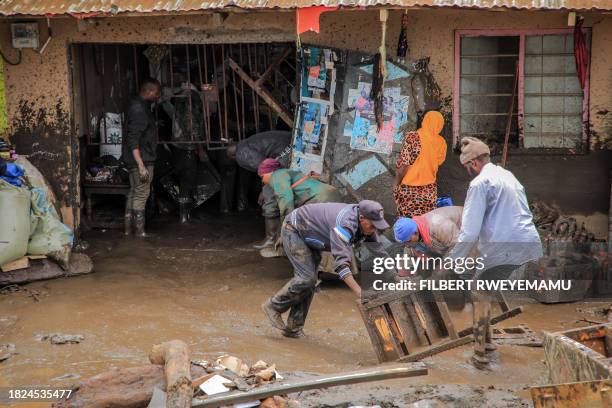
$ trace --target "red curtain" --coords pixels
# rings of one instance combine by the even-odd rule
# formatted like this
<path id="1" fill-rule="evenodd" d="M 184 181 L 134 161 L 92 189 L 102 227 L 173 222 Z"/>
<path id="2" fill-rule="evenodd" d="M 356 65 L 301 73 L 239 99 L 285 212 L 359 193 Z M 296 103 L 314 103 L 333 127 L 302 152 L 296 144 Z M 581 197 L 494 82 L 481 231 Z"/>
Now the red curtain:
<path id="1" fill-rule="evenodd" d="M 580 83 L 581 88 L 584 90 L 585 86 L 586 78 L 588 70 L 589 58 L 589 52 L 586 43 L 584 34 L 582 31 L 582 27 L 583 19 L 579 19 L 576 23 L 573 36 L 574 38 L 574 49 L 576 68 L 577 73 Z"/>

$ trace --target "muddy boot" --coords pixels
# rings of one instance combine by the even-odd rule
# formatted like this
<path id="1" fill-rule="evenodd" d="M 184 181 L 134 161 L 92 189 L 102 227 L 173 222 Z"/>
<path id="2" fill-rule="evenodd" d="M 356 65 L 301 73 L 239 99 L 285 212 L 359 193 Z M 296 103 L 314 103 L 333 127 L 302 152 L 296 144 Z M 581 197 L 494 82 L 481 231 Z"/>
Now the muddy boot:
<path id="1" fill-rule="evenodd" d="M 145 232 L 145 211 L 143 210 L 134 210 L 134 231 L 136 236 L 139 237 L 147 237 L 147 234 Z"/>
<path id="2" fill-rule="evenodd" d="M 129 209 L 127 209 L 125 213 L 124 222 L 124 236 L 128 236 L 132 235 L 133 231 L 132 232 L 134 221 L 134 215 L 133 210 Z"/>
<path id="3" fill-rule="evenodd" d="M 486 297 L 477 293 L 473 293 L 473 322 L 474 346 L 474 354 L 471 360 L 474 366 L 479 369 L 484 369 L 488 366 L 490 361 L 487 355 L 486 346 L 488 334 L 490 327 L 490 321 L 491 305 L 486 299 Z"/>
<path id="4" fill-rule="evenodd" d="M 278 245 L 275 249 L 274 245 L 270 247 L 266 247 L 260 250 L 260 255 L 265 258 L 269 258 L 284 257 L 285 253 L 282 245 Z"/>
<path id="5" fill-rule="evenodd" d="M 191 203 L 190 201 L 187 201 L 179 203 L 179 214 L 180 222 L 181 224 L 185 224 L 189 223 L 190 219 L 190 215 Z"/>
<path id="6" fill-rule="evenodd" d="M 282 318 L 281 313 L 277 312 L 273 307 L 270 300 L 269 300 L 261 306 L 264 313 L 268 318 L 270 322 L 273 327 L 284 332 L 287 328 Z"/>
<path id="7" fill-rule="evenodd" d="M 280 224 L 280 218 L 265 218 L 265 232 L 266 236 L 264 240 L 254 245 L 253 244 L 253 248 L 260 250 L 267 247 L 272 247 L 273 249 L 275 243 Z"/>
<path id="8" fill-rule="evenodd" d="M 314 294 L 314 288 L 304 295 L 303 300 L 298 304 L 291 307 L 287 320 L 287 329 L 283 332 L 283 336 L 291 338 L 298 338 L 304 336 L 303 328 Z"/>
<path id="9" fill-rule="evenodd" d="M 497 350 L 497 345 L 493 342 L 492 337 L 492 328 L 489 323 L 489 325 L 485 338 L 485 352 L 487 353 L 491 353 Z"/>

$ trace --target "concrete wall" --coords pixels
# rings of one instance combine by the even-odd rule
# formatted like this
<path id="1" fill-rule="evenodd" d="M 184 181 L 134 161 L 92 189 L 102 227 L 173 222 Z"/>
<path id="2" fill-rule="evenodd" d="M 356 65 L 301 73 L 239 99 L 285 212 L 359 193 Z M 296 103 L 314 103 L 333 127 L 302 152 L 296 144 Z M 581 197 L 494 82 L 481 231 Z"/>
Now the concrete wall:
<path id="1" fill-rule="evenodd" d="M 70 127 L 72 107 L 68 49 L 71 42 L 200 43 L 291 41 L 295 39 L 295 21 L 293 12 L 262 12 L 258 13 L 239 13 L 213 16 L 209 14 L 157 17 L 110 17 L 79 24 L 72 18 L 52 18 L 54 37 L 43 56 L 31 51 L 24 51 L 22 63 L 16 67 L 4 65 L 9 132 L 14 143 L 26 154 L 30 154 L 45 173 L 61 198 L 64 213 L 68 221 L 78 214 L 71 209 L 78 205 L 78 194 L 73 134 Z M 559 204 L 564 212 L 591 217 L 590 227 L 604 231 L 607 223 L 602 217 L 608 211 L 610 184 L 610 154 L 601 152 L 578 157 L 558 156 L 545 157 L 511 156 L 510 166 L 525 184 L 529 195 Z M 567 13 L 514 11 L 492 12 L 432 9 L 428 10 L 410 10 L 408 36 L 411 58 L 431 57 L 430 68 L 443 93 L 444 109 L 449 112 L 453 85 L 454 29 L 521 28 L 563 28 L 567 26 Z M 609 90 L 612 86 L 612 15 L 587 13 L 585 25 L 593 28 L 592 47 L 590 115 L 593 147 L 611 143 L 612 125 L 612 103 Z M 340 11 L 321 15 L 321 34 L 307 33 L 300 39 L 305 42 L 376 53 L 380 39 L 380 25 L 377 11 Z M 467 181 L 454 153 L 449 148 L 449 157 L 440 175 L 441 188 L 463 201 Z M 387 35 L 387 48 L 390 56 L 394 55 L 403 11 L 396 10 L 390 13 Z M 0 23 L 0 46 L 10 59 L 17 55 L 10 45 L 9 19 Z M 41 33 L 46 33 L 45 26 L 41 20 Z"/>

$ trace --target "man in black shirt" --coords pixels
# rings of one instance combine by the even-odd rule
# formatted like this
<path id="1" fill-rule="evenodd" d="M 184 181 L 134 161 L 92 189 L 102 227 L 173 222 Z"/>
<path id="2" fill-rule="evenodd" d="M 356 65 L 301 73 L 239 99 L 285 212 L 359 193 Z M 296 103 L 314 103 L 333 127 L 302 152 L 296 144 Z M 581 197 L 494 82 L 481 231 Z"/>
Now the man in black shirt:
<path id="1" fill-rule="evenodd" d="M 139 96 L 131 101 L 127 113 L 127 134 L 124 139 L 122 159 L 126 164 L 129 171 L 130 189 L 127 197 L 125 221 L 125 234 L 130 235 L 132 230 L 133 223 L 135 235 L 145 237 L 145 207 L 150 191 L 150 185 L 153 178 L 153 171 L 156 158 L 157 140 L 157 125 L 151 107 L 152 103 L 158 101 L 160 96 L 160 84 L 157 80 L 151 79 L 144 82 L 141 86 Z"/>

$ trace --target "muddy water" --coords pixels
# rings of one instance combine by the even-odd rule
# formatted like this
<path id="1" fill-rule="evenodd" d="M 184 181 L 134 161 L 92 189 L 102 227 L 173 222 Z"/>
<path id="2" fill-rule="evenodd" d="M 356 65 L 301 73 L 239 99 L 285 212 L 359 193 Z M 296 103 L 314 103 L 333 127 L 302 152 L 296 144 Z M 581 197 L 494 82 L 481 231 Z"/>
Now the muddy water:
<path id="1" fill-rule="evenodd" d="M 27 288 L 40 292 L 38 302 L 22 292 L 0 296 L 0 315 L 14 315 L 19 320 L 1 334 L 0 343 L 15 343 L 19 354 L 0 364 L 0 385 L 65 385 L 115 367 L 133 366 L 147 363 L 147 354 L 153 344 L 173 339 L 182 339 L 191 346 L 195 358 L 209 359 L 228 352 L 252 363 L 260 359 L 275 363 L 281 371 L 333 372 L 375 365 L 377 361 L 351 293 L 340 284 L 325 284 L 315 297 L 302 339 L 286 339 L 268 326 L 259 308 L 261 303 L 293 275 L 287 259 L 262 259 L 249 245 L 259 237 L 262 225 L 248 217 L 209 217 L 187 227 L 175 225 L 153 226 L 153 236 L 145 240 L 124 239 L 118 231 L 95 231 L 84 236 L 91 245 L 88 252 L 95 262 L 95 273 L 85 276 L 30 284 Z M 542 349 L 502 345 L 492 371 L 485 374 L 469 366 L 470 346 L 465 346 L 425 360 L 430 368 L 429 376 L 408 380 L 412 384 L 492 384 L 518 387 L 546 382 Z M 574 326 L 577 304 L 552 306 L 527 305 L 525 313 L 503 323 L 508 326 L 526 322 L 533 330 L 557 330 Z M 34 339 L 38 333 L 84 334 L 85 338 L 79 345 L 54 345 Z M 470 324 L 471 315 L 467 309 L 460 314 L 454 313 L 462 328 Z"/>

